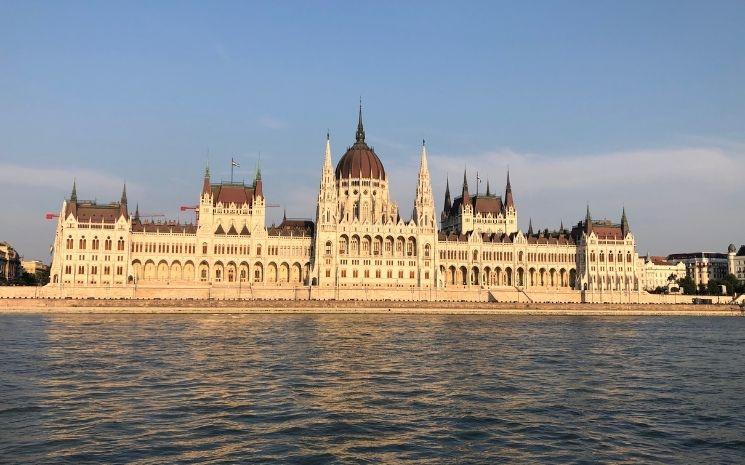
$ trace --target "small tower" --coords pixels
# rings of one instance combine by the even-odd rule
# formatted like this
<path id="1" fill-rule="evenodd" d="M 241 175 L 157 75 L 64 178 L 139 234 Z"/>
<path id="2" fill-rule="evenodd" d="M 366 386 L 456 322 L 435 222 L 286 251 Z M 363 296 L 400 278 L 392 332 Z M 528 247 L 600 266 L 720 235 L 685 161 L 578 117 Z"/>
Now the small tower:
<path id="1" fill-rule="evenodd" d="M 443 207 L 442 218 L 446 218 L 449 214 L 452 208 L 452 203 L 450 190 L 449 183 L 449 177 L 446 177 L 446 187 Z"/>

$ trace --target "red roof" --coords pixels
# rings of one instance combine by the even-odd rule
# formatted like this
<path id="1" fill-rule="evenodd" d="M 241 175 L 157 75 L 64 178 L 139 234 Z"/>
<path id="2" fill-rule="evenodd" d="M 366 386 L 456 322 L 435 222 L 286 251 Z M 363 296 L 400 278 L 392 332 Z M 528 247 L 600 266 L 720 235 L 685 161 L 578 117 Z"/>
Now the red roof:
<path id="1" fill-rule="evenodd" d="M 337 179 L 350 178 L 364 178 L 386 180 L 385 170 L 382 163 L 372 148 L 368 147 L 366 143 L 362 142 L 358 142 L 351 146 L 338 162 L 335 173 Z"/>
<path id="2" fill-rule="evenodd" d="M 246 186 L 243 184 L 214 184 L 211 186 L 213 197 L 214 206 L 220 203 L 227 205 L 232 203 L 241 206 L 245 204 L 252 205 L 255 195 L 253 187 Z"/>

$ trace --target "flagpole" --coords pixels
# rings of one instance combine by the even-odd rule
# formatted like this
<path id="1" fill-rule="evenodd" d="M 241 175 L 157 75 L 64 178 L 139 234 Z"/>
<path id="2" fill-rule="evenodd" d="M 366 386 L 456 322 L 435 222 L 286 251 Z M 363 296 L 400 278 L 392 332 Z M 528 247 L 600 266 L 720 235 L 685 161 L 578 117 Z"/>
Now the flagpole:
<path id="1" fill-rule="evenodd" d="M 234 164 L 235 164 L 233 159 L 231 156 L 231 172 L 230 183 L 233 184 L 233 178 L 234 168 Z"/>

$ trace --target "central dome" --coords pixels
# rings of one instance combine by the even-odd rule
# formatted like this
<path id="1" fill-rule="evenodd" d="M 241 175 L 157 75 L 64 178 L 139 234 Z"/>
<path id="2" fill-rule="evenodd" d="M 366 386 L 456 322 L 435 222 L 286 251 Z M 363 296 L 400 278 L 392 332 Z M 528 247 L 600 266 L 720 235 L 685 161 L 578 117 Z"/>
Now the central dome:
<path id="1" fill-rule="evenodd" d="M 365 136 L 362 121 L 362 112 L 360 107 L 359 118 L 355 144 L 350 147 L 338 162 L 335 173 L 336 179 L 351 178 L 359 178 L 385 180 L 385 171 L 382 163 L 372 148 L 365 143 Z"/>

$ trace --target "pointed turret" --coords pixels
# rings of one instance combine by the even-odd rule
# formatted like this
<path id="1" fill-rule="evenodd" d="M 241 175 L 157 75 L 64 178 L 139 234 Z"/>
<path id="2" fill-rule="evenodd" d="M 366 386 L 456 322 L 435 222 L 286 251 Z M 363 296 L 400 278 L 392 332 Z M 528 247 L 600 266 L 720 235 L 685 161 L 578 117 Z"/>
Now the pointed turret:
<path id="1" fill-rule="evenodd" d="M 286 208 L 284 208 L 283 211 L 283 222 L 286 222 L 287 218 L 286 213 Z"/>
<path id="2" fill-rule="evenodd" d="M 510 178 L 510 173 L 508 169 L 507 176 L 507 180 L 505 194 L 505 211 L 511 208 L 515 209 L 511 185 Z"/>
<path id="3" fill-rule="evenodd" d="M 449 183 L 449 177 L 446 177 L 446 188 L 444 202 L 443 213 L 448 214 L 452 208 L 452 203 L 450 190 Z"/>
<path id="4" fill-rule="evenodd" d="M 462 193 L 461 198 L 462 196 L 462 206 L 464 207 L 469 204 L 470 204 L 470 198 L 468 185 L 466 173 L 466 170 L 464 170 Z"/>
<path id="5" fill-rule="evenodd" d="M 360 97 L 359 111 L 358 120 L 358 125 L 356 133 L 356 142 L 364 144 L 365 142 L 365 134 L 363 125 L 362 112 L 362 101 Z"/>
<path id="6" fill-rule="evenodd" d="M 527 235 L 530 236 L 534 235 L 533 227 L 532 222 L 532 218 L 530 218 L 529 221 L 529 225 Z"/>
<path id="7" fill-rule="evenodd" d="M 592 231 L 592 218 L 590 212 L 589 204 L 588 203 L 587 208 L 585 222 L 585 234 L 590 235 Z"/>
<path id="8" fill-rule="evenodd" d="M 137 202 L 134 218 L 135 223 L 136 222 L 140 222 L 140 219 L 139 206 Z"/>
<path id="9" fill-rule="evenodd" d="M 327 132 L 327 136 L 325 148 L 324 161 L 324 170 L 329 169 L 329 170 L 333 170 L 332 160 L 331 155 L 330 136 L 329 132 Z"/>
<path id="10" fill-rule="evenodd" d="M 210 184 L 210 172 L 209 165 L 206 165 L 205 170 L 205 172 L 203 182 L 203 186 L 202 195 L 210 193 L 211 189 Z"/>
<path id="11" fill-rule="evenodd" d="M 255 196 L 259 197 L 263 197 L 263 184 L 261 172 L 261 168 L 260 163 L 258 163 L 255 177 L 254 182 L 254 190 Z"/>
<path id="12" fill-rule="evenodd" d="M 622 235 L 625 237 L 630 231 L 630 230 L 625 210 L 625 206 L 624 205 L 622 212 L 621 227 Z"/>
<path id="13" fill-rule="evenodd" d="M 126 186 L 126 181 L 123 186 L 123 189 L 122 194 L 120 200 L 120 215 L 124 216 L 125 218 L 128 217 L 127 199 Z"/>
<path id="14" fill-rule="evenodd" d="M 76 182 L 76 180 L 74 180 L 72 189 L 70 197 L 70 201 L 75 202 L 77 202 Z"/>
<path id="15" fill-rule="evenodd" d="M 490 197 L 491 196 L 490 185 L 489 181 L 487 178 L 486 189 L 486 197 Z"/>
<path id="16" fill-rule="evenodd" d="M 560 226 L 559 231 L 562 235 L 564 232 L 563 218 L 560 222 Z"/>

